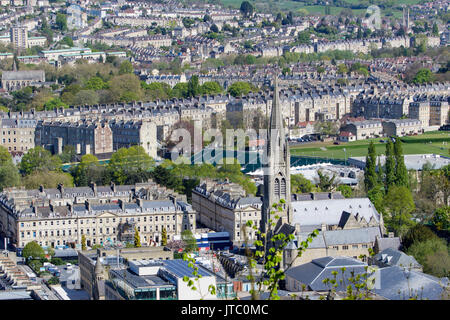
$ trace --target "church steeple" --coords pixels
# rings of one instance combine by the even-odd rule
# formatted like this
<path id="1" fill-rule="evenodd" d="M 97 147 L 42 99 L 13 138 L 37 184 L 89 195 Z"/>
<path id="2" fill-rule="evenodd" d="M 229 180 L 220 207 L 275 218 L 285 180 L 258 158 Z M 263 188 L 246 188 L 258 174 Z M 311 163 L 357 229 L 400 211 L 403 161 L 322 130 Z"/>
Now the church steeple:
<path id="1" fill-rule="evenodd" d="M 291 206 L 290 177 L 290 154 L 287 139 L 285 134 L 283 117 L 280 102 L 278 83 L 277 77 L 274 78 L 274 89 L 269 127 L 267 135 L 267 157 L 263 165 L 264 177 L 264 194 L 261 226 L 262 232 L 267 232 L 270 211 L 274 203 L 279 203 L 282 198 L 285 202 L 283 212 L 276 213 L 281 217 L 278 225 L 291 222 Z"/>

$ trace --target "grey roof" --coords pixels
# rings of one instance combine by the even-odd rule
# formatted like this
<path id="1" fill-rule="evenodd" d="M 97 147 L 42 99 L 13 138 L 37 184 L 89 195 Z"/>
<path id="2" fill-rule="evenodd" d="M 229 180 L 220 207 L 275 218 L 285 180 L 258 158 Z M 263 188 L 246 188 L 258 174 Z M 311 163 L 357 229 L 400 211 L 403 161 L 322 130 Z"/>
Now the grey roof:
<path id="1" fill-rule="evenodd" d="M 389 248 L 398 250 L 401 246 L 401 242 L 399 237 L 377 237 L 376 240 L 376 245 L 378 249 L 379 252 Z"/>
<path id="2" fill-rule="evenodd" d="M 0 291 L 0 300 L 33 300 L 31 296 L 31 291 L 14 290 L 12 291 Z"/>
<path id="3" fill-rule="evenodd" d="M 346 289 L 346 285 L 344 283 L 340 284 L 339 280 L 343 278 L 347 280 L 351 275 L 352 270 L 356 274 L 360 274 L 366 271 L 367 264 L 355 259 L 346 257 L 329 257 L 331 256 L 312 260 L 311 262 L 286 270 L 286 277 L 293 278 L 301 283 L 306 285 L 309 289 L 316 291 L 325 291 L 329 290 L 328 284 L 323 283 L 323 279 L 333 279 L 332 271 L 338 271 L 337 280 L 339 284 L 336 290 L 338 291 L 342 291 Z M 345 271 L 340 270 L 345 267 Z"/>
<path id="4" fill-rule="evenodd" d="M 414 268 L 421 268 L 422 266 L 418 263 L 414 257 L 406 254 L 398 250 L 390 248 L 387 248 L 374 256 L 374 259 L 388 265 L 393 266 L 399 266 L 407 268 L 411 267 Z"/>
<path id="5" fill-rule="evenodd" d="M 124 269 L 122 270 L 111 270 L 111 274 L 112 273 L 117 277 L 122 278 L 126 280 L 128 284 L 132 285 L 135 289 L 139 288 L 143 288 L 155 286 L 160 286 L 171 285 L 170 283 L 155 275 L 149 275 L 141 276 L 137 275 L 129 269 Z"/>
<path id="6" fill-rule="evenodd" d="M 43 78 L 45 78 L 45 72 L 42 70 L 26 70 L 24 71 L 3 71 L 2 76 L 2 80 L 39 80 Z"/>
<path id="7" fill-rule="evenodd" d="M 417 299 L 432 300 L 442 300 L 445 293 L 444 288 L 448 287 L 449 283 L 449 278 L 438 278 L 416 271 L 410 271 L 404 268 L 395 266 L 378 269 L 375 273 L 376 282 L 373 291 L 377 294 L 385 298 L 392 300 L 407 300 L 417 295 Z"/>
<path id="8" fill-rule="evenodd" d="M 70 249 L 54 249 L 55 253 L 55 255 L 54 256 L 59 258 L 74 257 L 78 257 L 78 253 L 76 250 L 72 249 L 68 248 Z"/>
<path id="9" fill-rule="evenodd" d="M 293 201 L 292 206 L 294 211 L 292 224 L 298 223 L 301 225 L 316 225 L 320 224 L 335 225 L 339 224 L 343 211 L 353 214 L 355 217 L 358 213 L 359 218 L 363 217 L 368 223 L 371 217 L 374 217 L 377 222 L 380 222 L 380 217 L 374 206 L 368 198 L 350 198 L 348 199 L 333 199 L 323 200 L 301 201 Z"/>
<path id="10" fill-rule="evenodd" d="M 188 262 L 180 259 L 177 259 L 173 260 L 164 260 L 165 269 L 179 278 L 183 278 L 184 276 L 193 277 L 193 273 L 194 269 L 188 266 Z M 205 270 L 207 269 L 199 268 L 198 268 L 198 274 L 199 274 L 204 277 L 210 277 L 213 275 Z"/>

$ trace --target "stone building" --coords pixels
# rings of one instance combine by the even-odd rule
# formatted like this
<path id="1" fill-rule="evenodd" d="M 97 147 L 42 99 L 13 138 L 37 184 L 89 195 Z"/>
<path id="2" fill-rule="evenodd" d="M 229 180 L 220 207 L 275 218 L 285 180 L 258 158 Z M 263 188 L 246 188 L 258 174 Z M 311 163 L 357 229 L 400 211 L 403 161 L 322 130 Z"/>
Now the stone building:
<path id="1" fill-rule="evenodd" d="M 352 134 L 357 139 L 355 140 L 360 140 L 374 138 L 383 136 L 383 126 L 381 121 L 373 120 L 366 120 L 364 121 L 359 121 L 349 122 L 341 128 L 341 132 L 348 132 Z"/>
<path id="2" fill-rule="evenodd" d="M 192 190 L 192 204 L 193 208 L 197 213 L 197 218 L 198 222 L 207 227 L 219 231 L 227 231 L 230 235 L 230 240 L 235 244 L 241 244 L 245 242 L 245 236 L 242 228 L 246 225 L 247 221 L 252 221 L 254 225 L 259 226 L 261 218 L 261 210 L 262 202 L 259 197 L 249 197 L 245 195 L 245 192 L 240 185 L 233 183 L 207 180 Z M 252 231 L 248 230 L 247 237 L 250 244 L 256 239 L 256 233 Z"/>
<path id="3" fill-rule="evenodd" d="M 113 152 L 113 138 L 112 131 L 107 122 L 83 120 L 76 122 L 46 121 L 40 121 L 36 127 L 35 136 L 35 144 L 51 150 L 55 154 L 60 154 L 65 145 L 69 145 L 74 146 L 77 154 L 93 154 L 95 155 Z"/>
<path id="4" fill-rule="evenodd" d="M 422 122 L 416 119 L 393 119 L 388 121 L 383 121 L 382 126 L 383 124 L 383 129 L 384 133 L 388 136 L 397 136 L 401 137 L 401 136 L 417 134 L 423 133 L 423 129 Z"/>
<path id="5" fill-rule="evenodd" d="M 26 153 L 30 149 L 35 148 L 35 140 L 34 142 L 35 129 L 37 121 L 33 119 L 13 119 L 5 118 L 1 120 L 0 137 L 1 145 L 6 148 L 11 152 L 19 152 Z"/>
<path id="6" fill-rule="evenodd" d="M 160 244 L 162 229 L 166 229 L 168 242 L 175 235 L 189 229 L 194 232 L 196 227 L 195 219 L 196 213 L 189 204 L 185 203 L 185 198 L 165 189 L 153 183 L 144 183 L 128 186 L 97 186 L 66 188 L 61 185 L 55 189 L 46 189 L 42 187 L 37 190 L 30 190 L 11 188 L 0 193 L 0 234 L 10 238 L 12 243 L 22 248 L 30 241 L 35 241 L 44 247 L 52 247 L 63 245 L 81 246 L 81 237 L 85 234 L 87 247 L 97 244 L 115 243 L 119 242 L 121 226 L 130 223 L 140 232 L 141 245 Z"/>
<path id="7" fill-rule="evenodd" d="M 157 154 L 157 128 L 154 122 L 147 120 L 141 120 L 119 121 L 113 120 L 109 122 L 112 133 L 113 150 L 116 151 L 121 148 L 127 148 L 134 145 L 142 146 L 148 155 L 153 158 L 156 158 Z"/>
<path id="8" fill-rule="evenodd" d="M 45 71 L 41 70 L 23 70 L 19 71 L 2 71 L 2 88 L 8 91 L 15 91 L 27 86 L 35 85 L 36 86 L 41 86 L 45 81 Z"/>

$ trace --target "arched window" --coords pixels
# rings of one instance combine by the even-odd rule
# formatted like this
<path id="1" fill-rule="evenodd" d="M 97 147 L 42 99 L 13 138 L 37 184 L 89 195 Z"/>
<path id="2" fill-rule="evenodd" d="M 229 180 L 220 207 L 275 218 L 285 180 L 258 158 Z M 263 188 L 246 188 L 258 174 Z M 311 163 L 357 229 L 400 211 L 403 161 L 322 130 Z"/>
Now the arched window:
<path id="1" fill-rule="evenodd" d="M 280 181 L 277 177 L 274 182 L 274 192 L 276 196 L 280 196 Z"/>
<path id="2" fill-rule="evenodd" d="M 286 198 L 286 182 L 285 178 L 282 178 L 281 181 L 281 185 L 280 190 L 281 188 L 281 193 L 280 197 L 284 197 L 285 200 Z"/>

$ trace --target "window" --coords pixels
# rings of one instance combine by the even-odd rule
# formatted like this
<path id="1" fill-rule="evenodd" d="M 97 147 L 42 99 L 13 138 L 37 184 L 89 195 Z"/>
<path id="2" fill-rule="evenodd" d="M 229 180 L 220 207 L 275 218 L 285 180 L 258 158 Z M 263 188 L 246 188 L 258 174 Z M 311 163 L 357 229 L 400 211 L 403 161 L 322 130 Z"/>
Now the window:
<path id="1" fill-rule="evenodd" d="M 358 245 L 352 245 L 352 249 L 358 249 Z"/>
<path id="2" fill-rule="evenodd" d="M 344 250 L 348 250 L 349 247 L 346 245 L 344 246 L 342 246 L 343 251 Z"/>

